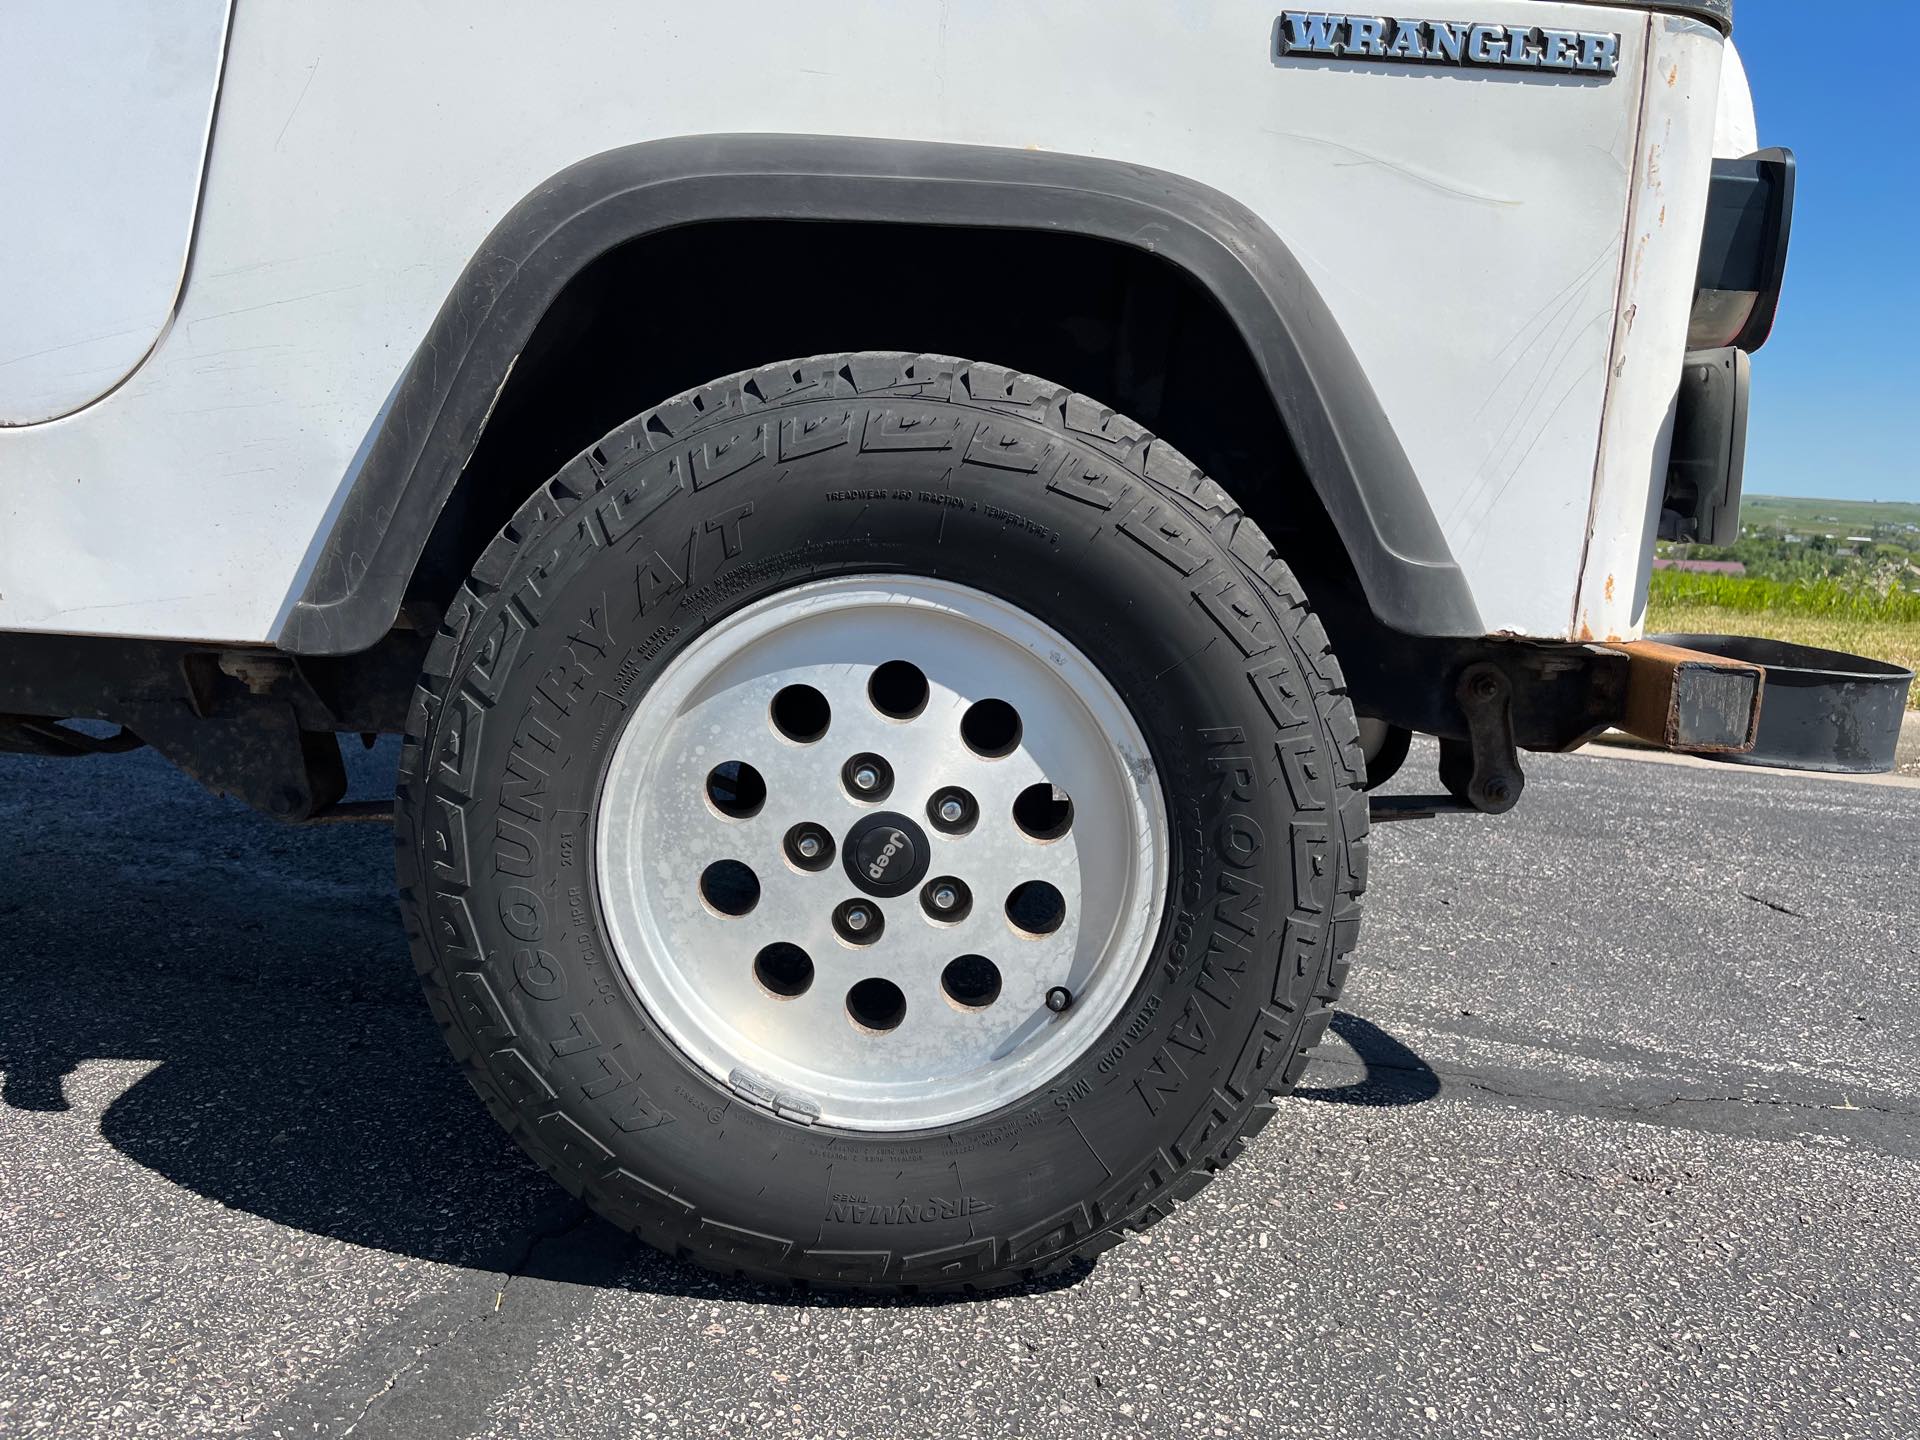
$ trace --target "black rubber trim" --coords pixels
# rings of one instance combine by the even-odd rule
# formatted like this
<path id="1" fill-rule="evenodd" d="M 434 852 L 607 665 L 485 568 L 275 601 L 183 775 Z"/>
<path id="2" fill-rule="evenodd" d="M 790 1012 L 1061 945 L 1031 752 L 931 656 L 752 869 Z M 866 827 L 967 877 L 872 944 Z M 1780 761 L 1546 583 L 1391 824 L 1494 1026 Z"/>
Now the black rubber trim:
<path id="1" fill-rule="evenodd" d="M 1688 353 L 1675 402 L 1673 432 L 1658 538 L 1726 547 L 1738 543 L 1750 414 L 1751 362 L 1740 349 L 1730 347 Z"/>
<path id="2" fill-rule="evenodd" d="M 731 219 L 891 222 L 1074 232 L 1149 250 L 1196 277 L 1240 328 L 1270 387 L 1306 472 L 1332 517 L 1378 618 L 1395 629 L 1426 635 L 1479 635 L 1482 620 L 1412 469 L 1363 370 L 1298 261 L 1258 216 L 1216 190 L 1168 173 L 1113 161 L 959 145 L 821 137 L 722 135 L 654 141 L 607 152 L 570 166 L 528 195 L 495 227 L 463 273 L 410 364 L 277 643 L 291 653 L 347 654 L 374 644 L 392 623 L 432 526 L 477 443 L 493 401 L 538 321 L 571 278 L 594 259 L 626 241 L 675 227 Z"/>
<path id="3" fill-rule="evenodd" d="M 1774 325 L 1782 293 L 1790 247 L 1798 166 L 1791 150 L 1770 148 L 1739 159 L 1715 159 L 1697 283 L 1699 291 L 1750 292 L 1758 296 L 1745 326 L 1728 344 L 1752 354 L 1764 345 Z"/>

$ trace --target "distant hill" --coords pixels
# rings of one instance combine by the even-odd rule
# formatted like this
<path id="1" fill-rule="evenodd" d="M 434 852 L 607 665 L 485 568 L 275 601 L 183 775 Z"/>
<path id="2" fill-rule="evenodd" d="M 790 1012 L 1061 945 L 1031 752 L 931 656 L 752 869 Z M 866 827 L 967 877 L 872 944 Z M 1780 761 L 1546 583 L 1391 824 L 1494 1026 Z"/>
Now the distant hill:
<path id="1" fill-rule="evenodd" d="M 1872 535 L 1877 527 L 1912 534 L 1920 531 L 1920 502 L 1843 500 L 1818 498 L 1747 495 L 1742 504 L 1741 519 L 1744 526 L 1803 534 Z"/>

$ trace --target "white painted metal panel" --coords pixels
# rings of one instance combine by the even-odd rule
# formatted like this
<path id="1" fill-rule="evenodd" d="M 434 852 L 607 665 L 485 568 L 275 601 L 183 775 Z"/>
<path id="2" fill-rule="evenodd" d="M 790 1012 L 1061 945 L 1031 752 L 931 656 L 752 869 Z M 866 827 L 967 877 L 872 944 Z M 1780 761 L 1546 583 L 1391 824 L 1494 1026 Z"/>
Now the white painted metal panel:
<path id="1" fill-rule="evenodd" d="M 1730 41 L 1723 45 L 1721 83 L 1716 108 L 1713 147 L 1714 158 L 1742 158 L 1759 150 L 1757 117 L 1748 74 L 1736 46 Z"/>
<path id="2" fill-rule="evenodd" d="M 0 236 L 0 425 L 25 425 L 72 412 L 110 389 L 137 366 L 159 338 L 173 310 L 188 252 L 227 19 L 228 0 L 9 0 L 0 31 Z"/>
<path id="3" fill-rule="evenodd" d="M 1621 307 L 1615 329 L 1604 429 L 1593 489 L 1588 548 L 1572 632 L 1577 638 L 1636 639 L 1643 627 L 1654 540 L 1664 486 L 1708 200 L 1722 62 L 1722 37 L 1705 24 L 1676 17 L 1656 17 L 1650 51 Z"/>
<path id="4" fill-rule="evenodd" d="M 893 136 L 1116 157 L 1194 177 L 1251 206 L 1296 250 L 1370 374 L 1492 629 L 1566 634 L 1586 535 L 1649 31 L 1645 12 L 1534 0 L 1430 0 L 1429 18 L 1617 29 L 1624 35 L 1622 75 L 1610 81 L 1274 58 L 1275 7 L 1256 3 L 844 3 L 825 25 L 817 9 L 764 0 L 700 7 L 584 3 L 536 10 L 498 0 L 366 8 L 262 1 L 238 7 L 192 277 L 173 330 L 148 364 L 105 402 L 58 424 L 0 435 L 0 627 L 249 640 L 271 638 L 393 385 L 468 257 L 494 222 L 538 182 L 586 154 L 663 135 L 746 131 Z"/>

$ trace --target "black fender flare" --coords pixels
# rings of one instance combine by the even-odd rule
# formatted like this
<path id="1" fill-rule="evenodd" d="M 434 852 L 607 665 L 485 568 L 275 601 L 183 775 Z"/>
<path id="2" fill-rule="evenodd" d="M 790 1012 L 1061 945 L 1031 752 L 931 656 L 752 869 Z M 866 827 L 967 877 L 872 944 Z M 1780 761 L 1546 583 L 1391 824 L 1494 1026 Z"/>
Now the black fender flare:
<path id="1" fill-rule="evenodd" d="M 456 486 L 514 361 L 553 301 L 582 269 L 617 245 L 670 228 L 722 220 L 852 221 L 1073 232 L 1147 250 L 1189 273 L 1217 300 L 1249 345 L 1312 484 L 1348 551 L 1375 618 L 1394 629 L 1421 636 L 1484 633 L 1471 593 L 1374 390 L 1320 295 L 1286 245 L 1257 215 L 1215 189 L 1167 172 L 1111 160 L 942 143 L 807 136 L 711 135 L 646 142 L 597 154 L 562 170 L 525 197 L 496 225 L 462 273 L 397 385 L 331 526 L 316 542 L 311 571 L 288 609 L 276 643 L 293 654 L 346 654 L 369 648 L 391 627 L 437 517 Z"/>

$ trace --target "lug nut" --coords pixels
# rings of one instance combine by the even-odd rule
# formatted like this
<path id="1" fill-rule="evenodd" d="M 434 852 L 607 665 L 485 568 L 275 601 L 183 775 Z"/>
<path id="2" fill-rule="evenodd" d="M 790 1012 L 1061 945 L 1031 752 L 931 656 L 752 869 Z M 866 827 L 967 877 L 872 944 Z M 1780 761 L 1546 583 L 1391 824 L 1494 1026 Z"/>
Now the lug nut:
<path id="1" fill-rule="evenodd" d="M 859 753 L 848 758 L 842 767 L 840 773 L 842 784 L 855 799 L 863 803 L 874 803 L 885 799 L 892 789 L 895 782 L 894 770 L 883 756 L 872 753 Z"/>
<path id="2" fill-rule="evenodd" d="M 840 939 L 851 945 L 867 946 L 879 942 L 885 927 L 884 917 L 878 908 L 863 900 L 850 899 L 837 906 L 832 915 L 832 925 Z"/>
<path id="3" fill-rule="evenodd" d="M 978 817 L 978 804 L 968 792 L 957 787 L 943 787 L 929 796 L 924 813 L 935 829 L 950 835 L 964 835 L 972 830 Z"/>
<path id="4" fill-rule="evenodd" d="M 920 891 L 921 903 L 926 914 L 937 923 L 956 924 L 966 919 L 971 910 L 972 900 L 970 889 L 963 880 L 951 875 L 938 875 L 927 881 Z"/>
<path id="5" fill-rule="evenodd" d="M 826 869 L 832 862 L 835 847 L 831 836 L 815 822 L 803 822 L 789 829 L 783 841 L 784 852 L 789 862 L 800 870 L 811 873 L 818 873 Z"/>

